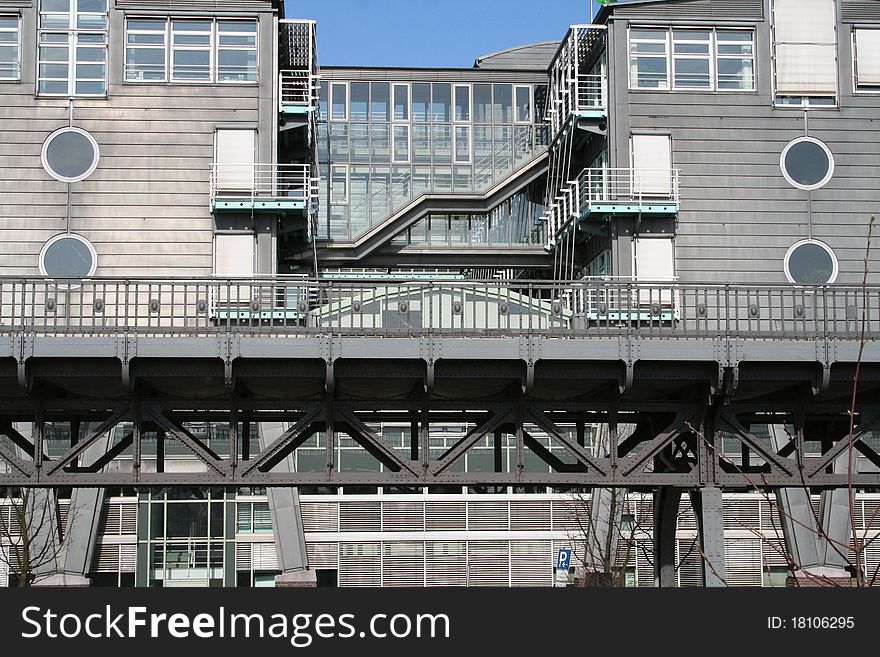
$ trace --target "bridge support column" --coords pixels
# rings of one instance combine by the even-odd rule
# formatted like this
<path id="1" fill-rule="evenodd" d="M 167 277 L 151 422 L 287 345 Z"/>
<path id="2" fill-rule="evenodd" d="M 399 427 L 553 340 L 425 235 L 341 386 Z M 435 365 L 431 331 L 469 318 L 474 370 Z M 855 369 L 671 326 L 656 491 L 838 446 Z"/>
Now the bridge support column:
<path id="1" fill-rule="evenodd" d="M 702 583 L 704 587 L 721 587 L 726 586 L 725 577 L 725 555 L 722 494 L 720 488 L 708 487 L 691 493 L 691 503 L 697 520 L 699 531 L 699 539 L 702 552 Z"/>
<path id="2" fill-rule="evenodd" d="M 662 587 L 677 587 L 676 566 L 676 541 L 677 519 L 682 489 L 667 487 L 662 487 L 655 490 L 653 502 L 653 541 L 655 586 Z"/>
<path id="3" fill-rule="evenodd" d="M 283 572 L 275 578 L 276 587 L 313 587 L 317 585 L 316 574 L 309 568 L 300 503 L 297 488 L 280 488 L 270 487 L 267 491 L 279 568 Z M 259 424 L 259 440 L 261 449 L 272 443 L 287 428 L 281 423 L 264 422 Z M 279 472 L 292 472 L 292 464 L 289 456 L 275 467 Z"/>

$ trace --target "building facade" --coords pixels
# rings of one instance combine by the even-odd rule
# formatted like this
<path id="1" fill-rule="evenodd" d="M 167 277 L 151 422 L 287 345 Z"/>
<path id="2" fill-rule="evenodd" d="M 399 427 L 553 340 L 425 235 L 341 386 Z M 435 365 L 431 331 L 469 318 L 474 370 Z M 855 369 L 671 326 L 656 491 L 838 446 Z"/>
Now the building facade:
<path id="1" fill-rule="evenodd" d="M 880 437 L 869 397 L 877 388 L 880 258 L 870 249 L 871 217 L 880 205 L 880 141 L 874 116 L 880 100 L 880 2 L 870 0 L 631 0 L 603 5 L 592 24 L 571 26 L 561 41 L 526 45 L 480 57 L 470 69 L 319 67 L 316 23 L 284 17 L 283 3 L 273 0 L 214 3 L 135 0 L 0 0 L 0 328 L 0 368 L 3 486 L 31 485 L 33 472 L 74 490 L 39 498 L 60 512 L 52 561 L 40 566 L 37 579 L 60 574 L 108 586 L 266 586 L 300 580 L 340 586 L 550 586 L 554 550 L 574 545 L 582 570 L 612 570 L 626 585 L 703 584 L 719 569 L 728 585 L 778 585 L 795 569 L 876 570 L 880 553 L 873 547 L 834 557 L 824 536 L 849 544 L 853 528 L 841 510 L 842 436 L 856 353 L 864 364 L 858 430 L 856 535 L 875 539 Z M 812 485 L 750 484 L 778 467 L 792 482 L 792 451 L 811 460 Z M 630 479 L 580 478 L 620 459 Z M 711 398 L 707 422 L 695 428 L 687 404 Z M 5 505 L 6 551 L 15 550 L 14 502 Z M 75 346 L 80 338 L 106 339 L 94 362 Z M 596 556 L 591 530 L 611 539 L 614 555 Z M 572 403 L 566 410 L 522 411 L 534 401 Z M 502 401 L 515 405 L 479 418 L 469 410 Z M 285 336 L 286 345 L 244 345 L 249 337 Z M 41 351 L 31 333 L 64 340 Z M 765 405 L 731 416 L 730 401 Z M 231 419 L 217 419 L 220 398 L 231 399 Z M 569 343 L 570 351 L 537 345 L 538 337 Z M 32 419 L 21 390 L 41 400 Z M 380 348 L 341 340 L 390 339 Z M 692 506 L 678 507 L 682 492 L 696 492 Z M 441 343 L 466 331 L 464 347 Z M 714 546 L 705 546 L 709 522 L 715 522 Z M 827 415 L 804 422 L 813 405 Z M 63 373 L 51 359 L 73 359 Z"/>

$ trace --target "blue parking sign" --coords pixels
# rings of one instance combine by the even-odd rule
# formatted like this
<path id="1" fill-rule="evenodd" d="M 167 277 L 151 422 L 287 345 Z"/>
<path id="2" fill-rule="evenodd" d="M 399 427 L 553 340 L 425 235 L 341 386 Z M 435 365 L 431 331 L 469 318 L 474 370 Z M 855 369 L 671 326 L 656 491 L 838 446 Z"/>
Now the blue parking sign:
<path id="1" fill-rule="evenodd" d="M 558 554 L 556 566 L 557 571 L 568 571 L 571 563 L 571 558 L 572 550 L 569 548 L 563 548 L 558 550 Z"/>

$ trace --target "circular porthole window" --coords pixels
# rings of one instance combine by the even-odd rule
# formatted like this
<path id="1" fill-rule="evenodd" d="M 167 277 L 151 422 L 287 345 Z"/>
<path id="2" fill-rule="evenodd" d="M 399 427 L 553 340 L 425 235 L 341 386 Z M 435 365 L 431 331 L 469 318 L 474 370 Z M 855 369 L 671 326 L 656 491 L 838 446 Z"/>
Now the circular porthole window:
<path id="1" fill-rule="evenodd" d="M 784 259 L 784 271 L 786 276 L 791 283 L 801 285 L 824 285 L 833 283 L 838 275 L 838 260 L 831 248 L 823 242 L 810 239 L 797 242 L 790 247 Z"/>
<path id="2" fill-rule="evenodd" d="M 39 269 L 44 276 L 55 279 L 81 279 L 91 277 L 95 272 L 97 265 L 97 254 L 91 243 L 82 236 L 75 234 L 62 234 L 54 237 L 47 241 L 41 251 L 39 258 Z"/>
<path id="3" fill-rule="evenodd" d="M 53 132 L 45 141 L 42 151 L 42 162 L 45 169 L 50 175 L 60 181 L 69 183 L 81 181 L 89 176 L 97 167 L 100 155 L 98 145 L 94 138 L 87 132 L 79 128 L 67 127 Z"/>
<path id="4" fill-rule="evenodd" d="M 810 190 L 822 187 L 830 180 L 834 172 L 834 160 L 831 152 L 827 145 L 817 139 L 810 137 L 801 137 L 790 142 L 782 152 L 780 164 L 784 177 L 792 186 L 805 190 Z"/>

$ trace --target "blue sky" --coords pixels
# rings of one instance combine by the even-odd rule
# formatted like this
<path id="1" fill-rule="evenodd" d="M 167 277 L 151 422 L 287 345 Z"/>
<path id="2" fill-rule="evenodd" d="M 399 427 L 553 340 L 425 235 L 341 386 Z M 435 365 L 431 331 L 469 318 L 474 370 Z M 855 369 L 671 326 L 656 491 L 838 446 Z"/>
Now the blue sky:
<path id="1" fill-rule="evenodd" d="M 318 21 L 318 39 L 319 57 L 321 65 L 470 67 L 478 56 L 531 42 L 562 39 L 569 24 L 589 22 L 591 0 L 286 0 L 286 15 L 290 18 L 310 18 Z"/>

